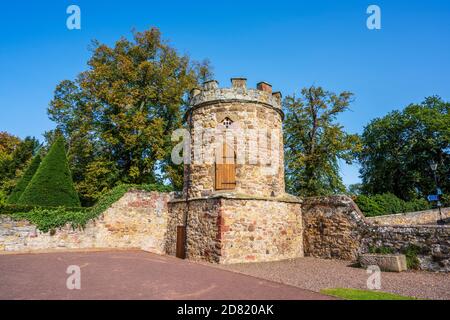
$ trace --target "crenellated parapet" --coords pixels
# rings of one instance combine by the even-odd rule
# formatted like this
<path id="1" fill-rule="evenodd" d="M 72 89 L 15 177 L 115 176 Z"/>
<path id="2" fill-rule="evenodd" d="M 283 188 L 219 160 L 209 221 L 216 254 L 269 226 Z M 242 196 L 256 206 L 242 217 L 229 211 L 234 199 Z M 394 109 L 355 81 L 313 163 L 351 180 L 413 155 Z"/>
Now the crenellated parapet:
<path id="1" fill-rule="evenodd" d="M 257 103 L 281 111 L 281 104 L 282 96 L 280 92 L 272 92 L 272 87 L 269 83 L 263 82 L 258 82 L 256 89 L 248 88 L 247 87 L 245 78 L 231 78 L 231 88 L 220 88 L 217 80 L 211 80 L 204 83 L 201 89 L 197 88 L 193 89 L 190 94 L 190 108 L 193 109 L 207 105 L 228 102 Z"/>

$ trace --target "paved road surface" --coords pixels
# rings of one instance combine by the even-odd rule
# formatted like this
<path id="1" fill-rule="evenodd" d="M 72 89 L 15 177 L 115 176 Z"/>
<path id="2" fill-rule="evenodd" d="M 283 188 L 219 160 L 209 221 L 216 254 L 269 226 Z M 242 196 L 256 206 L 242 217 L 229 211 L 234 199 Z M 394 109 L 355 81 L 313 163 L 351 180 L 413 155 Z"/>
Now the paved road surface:
<path id="1" fill-rule="evenodd" d="M 100 252 L 81 252 L 34 254 L 0 255 L 0 299 L 264 299 L 332 299 L 321 294 L 291 286 L 260 279 L 167 256 L 161 256 L 141 251 L 102 251 Z M 81 269 L 81 290 L 67 290 L 66 281 L 69 276 L 66 272 L 69 265 L 78 265 Z"/>

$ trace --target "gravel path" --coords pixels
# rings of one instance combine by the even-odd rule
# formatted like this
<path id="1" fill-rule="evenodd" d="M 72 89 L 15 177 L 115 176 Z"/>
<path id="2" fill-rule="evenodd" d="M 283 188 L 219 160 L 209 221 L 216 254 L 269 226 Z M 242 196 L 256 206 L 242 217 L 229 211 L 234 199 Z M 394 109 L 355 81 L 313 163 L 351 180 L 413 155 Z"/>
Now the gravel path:
<path id="1" fill-rule="evenodd" d="M 350 267 L 351 263 L 347 261 L 329 260 L 308 257 L 277 262 L 224 265 L 218 267 L 253 276 L 260 278 L 292 285 L 302 288 L 318 292 L 322 289 L 327 288 L 354 288 L 367 289 L 366 283 L 369 276 L 364 269 Z M 381 279 L 381 290 L 394 293 L 421 298 L 434 299 L 450 299 L 450 274 L 412 271 L 399 273 L 382 272 Z"/>

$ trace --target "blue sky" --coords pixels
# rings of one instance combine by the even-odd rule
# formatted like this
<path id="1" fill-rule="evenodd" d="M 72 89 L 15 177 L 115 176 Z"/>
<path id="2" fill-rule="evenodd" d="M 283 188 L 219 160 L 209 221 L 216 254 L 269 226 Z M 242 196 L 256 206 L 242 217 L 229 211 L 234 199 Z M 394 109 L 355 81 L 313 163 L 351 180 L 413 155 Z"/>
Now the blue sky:
<path id="1" fill-rule="evenodd" d="M 72 78 L 85 69 L 89 54 L 88 47 L 93 38 L 110 45 L 121 36 L 129 37 L 132 29 L 143 30 L 153 26 L 159 27 L 166 39 L 182 53 L 186 53 L 195 59 L 210 58 L 216 77 L 223 86 L 228 86 L 230 77 L 247 76 L 249 85 L 253 86 L 259 81 L 267 81 L 287 95 L 313 84 L 337 92 L 348 90 L 356 95 L 350 111 L 340 117 L 339 121 L 350 133 L 359 133 L 371 119 L 382 116 L 394 109 L 400 109 L 410 103 L 422 101 L 425 96 L 436 94 L 450 101 L 450 0 L 410 1 L 364 1 L 360 0 L 334 1 L 329 0 L 263 1 L 140 1 L 135 0 L 115 1 L 54 0 L 50 1 L 9 1 L 1 4 L 0 19 L 0 129 L 22 137 L 31 135 L 42 138 L 41 134 L 55 126 L 47 117 L 46 109 L 58 82 Z M 366 26 L 366 9 L 371 3 L 381 7 L 382 30 L 368 30 Z M 76 3 L 81 9 L 81 30 L 67 30 L 66 25 L 66 7 Z M 342 174 L 345 184 L 358 182 L 358 167 L 342 165 Z"/>

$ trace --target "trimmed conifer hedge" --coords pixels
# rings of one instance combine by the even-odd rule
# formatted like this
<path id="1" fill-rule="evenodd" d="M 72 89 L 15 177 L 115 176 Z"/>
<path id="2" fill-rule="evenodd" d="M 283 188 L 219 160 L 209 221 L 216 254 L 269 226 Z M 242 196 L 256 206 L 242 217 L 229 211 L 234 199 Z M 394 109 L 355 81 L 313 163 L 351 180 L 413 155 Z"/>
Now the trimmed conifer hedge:
<path id="1" fill-rule="evenodd" d="M 38 169 L 41 162 L 41 157 L 39 154 L 34 157 L 32 161 L 19 181 L 11 194 L 7 199 L 7 203 L 12 204 L 16 204 L 19 200 L 23 193 L 26 189 L 35 174 Z"/>
<path id="2" fill-rule="evenodd" d="M 77 193 L 74 187 L 73 182 L 66 155 L 64 144 L 64 140 L 61 135 L 54 142 L 45 158 L 42 161 L 38 169 L 17 203 L 23 205 L 32 205 L 56 207 L 62 206 L 65 207 L 80 207 L 80 201 Z"/>

